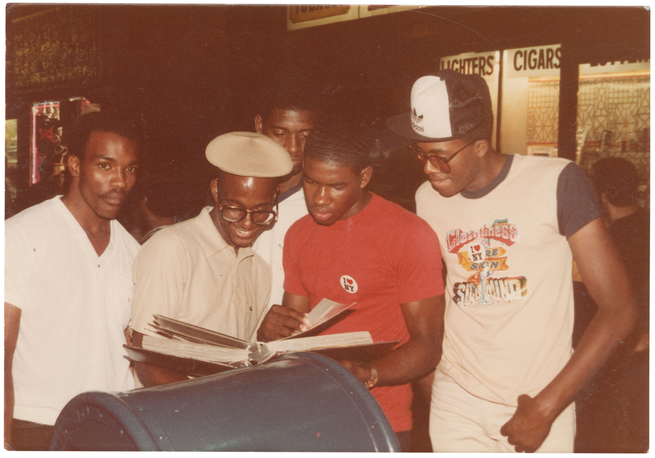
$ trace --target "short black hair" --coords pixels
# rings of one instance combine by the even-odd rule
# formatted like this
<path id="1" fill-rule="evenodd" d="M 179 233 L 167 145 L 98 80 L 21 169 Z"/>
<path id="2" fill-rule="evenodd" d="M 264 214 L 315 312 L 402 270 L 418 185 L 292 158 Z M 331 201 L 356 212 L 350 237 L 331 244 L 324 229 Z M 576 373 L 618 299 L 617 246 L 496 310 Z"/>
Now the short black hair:
<path id="1" fill-rule="evenodd" d="M 124 117 L 120 115 L 103 112 L 94 112 L 82 116 L 76 119 L 71 125 L 67 136 L 68 153 L 76 156 L 82 161 L 84 158 L 92 132 L 104 132 L 111 133 L 134 140 L 137 144 L 139 152 L 142 151 L 146 139 L 144 125 L 141 120 L 133 117 Z"/>
<path id="2" fill-rule="evenodd" d="M 492 134 L 493 126 L 493 119 L 489 120 L 491 121 L 486 121 L 480 126 L 469 132 L 460 138 L 464 143 L 469 143 L 473 142 L 477 140 L 485 140 L 491 145 Z"/>
<path id="3" fill-rule="evenodd" d="M 336 121 L 324 121 L 317 124 L 308 138 L 304 150 L 304 157 L 330 163 L 341 166 L 349 166 L 357 176 L 366 166 L 370 165 L 369 142 L 367 131 L 355 125 Z"/>
<path id="4" fill-rule="evenodd" d="M 623 158 L 615 157 L 608 157 L 599 160 L 592 165 L 591 172 L 591 179 L 598 193 L 605 194 L 609 203 L 617 207 L 626 207 L 634 204 L 640 178 L 636 168 L 633 163 Z"/>
<path id="5" fill-rule="evenodd" d="M 265 92 L 259 96 L 257 113 L 265 120 L 269 116 L 277 109 L 283 110 L 302 111 L 310 111 L 318 115 L 322 109 L 316 83 L 312 81 L 301 69 L 286 69 L 286 70 L 275 74 L 264 82 Z"/>

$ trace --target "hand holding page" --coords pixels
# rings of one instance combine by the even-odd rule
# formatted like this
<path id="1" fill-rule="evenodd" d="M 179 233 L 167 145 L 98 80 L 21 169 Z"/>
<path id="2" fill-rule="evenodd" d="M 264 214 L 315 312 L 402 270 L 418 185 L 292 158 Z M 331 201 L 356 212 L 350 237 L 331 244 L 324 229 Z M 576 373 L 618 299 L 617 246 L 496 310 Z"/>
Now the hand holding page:
<path id="1" fill-rule="evenodd" d="M 305 331 L 297 331 L 291 336 L 287 337 L 281 340 L 294 338 L 300 336 L 316 335 L 326 329 L 337 321 L 338 321 L 337 316 L 341 319 L 345 318 L 347 314 L 343 312 L 357 303 L 343 304 L 332 301 L 328 299 L 324 298 L 307 314 L 307 318 L 311 321 L 311 327 Z"/>

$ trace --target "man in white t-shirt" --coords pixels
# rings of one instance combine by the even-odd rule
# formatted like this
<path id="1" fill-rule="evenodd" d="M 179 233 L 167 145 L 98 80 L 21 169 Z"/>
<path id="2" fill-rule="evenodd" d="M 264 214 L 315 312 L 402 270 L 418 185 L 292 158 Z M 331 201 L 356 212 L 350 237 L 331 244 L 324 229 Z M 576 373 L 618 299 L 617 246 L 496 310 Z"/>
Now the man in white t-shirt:
<path id="1" fill-rule="evenodd" d="M 498 154 L 491 146 L 493 119 L 489 89 L 482 77 L 446 70 L 416 80 L 411 93 L 411 112 L 389 119 L 386 124 L 394 131 L 415 141 L 414 152 L 422 162 L 428 180 L 416 193 L 417 214 L 428 221 L 438 235 L 447 272 L 445 328 L 442 359 L 433 378 L 430 421 L 430 435 L 435 452 L 573 452 L 575 428 L 574 397 L 629 334 L 635 322 L 634 302 L 626 272 L 603 224 L 593 189 L 577 166 L 569 160 Z M 573 317 L 572 263 L 573 258 L 599 310 L 573 353 L 571 348 Z"/>
<path id="2" fill-rule="evenodd" d="M 268 307 L 281 304 L 283 294 L 284 272 L 282 264 L 283 241 L 287 231 L 293 223 L 308 213 L 302 188 L 302 161 L 305 143 L 318 118 L 318 107 L 317 102 L 310 88 L 293 81 L 286 81 L 294 75 L 286 74 L 269 83 L 267 96 L 260 103 L 260 108 L 254 120 L 256 132 L 266 135 L 282 145 L 290 155 L 293 165 L 291 173 L 283 178 L 278 188 L 278 198 L 279 212 L 278 219 L 274 225 L 261 234 L 254 244 L 253 249 L 270 265 L 272 272 L 272 288 Z"/>
<path id="3" fill-rule="evenodd" d="M 102 113 L 93 113 L 81 117 L 71 128 L 68 163 L 71 179 L 67 193 L 29 208 L 6 221 L 5 263 L 5 447 L 20 450 L 47 450 L 59 412 L 71 398 L 85 391 L 125 391 L 135 387 L 123 346 L 130 316 L 133 287 L 131 279 L 132 264 L 139 244 L 115 219 L 136 179 L 142 134 L 137 125 Z"/>

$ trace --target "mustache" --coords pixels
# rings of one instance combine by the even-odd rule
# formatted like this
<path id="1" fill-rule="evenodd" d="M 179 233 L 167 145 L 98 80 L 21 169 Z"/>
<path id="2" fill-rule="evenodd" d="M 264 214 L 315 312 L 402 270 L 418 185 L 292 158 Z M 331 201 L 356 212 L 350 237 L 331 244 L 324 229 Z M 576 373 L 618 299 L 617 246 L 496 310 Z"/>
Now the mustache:
<path id="1" fill-rule="evenodd" d="M 128 195 L 127 194 L 123 189 L 113 189 L 99 196 L 102 197 L 100 198 L 119 196 L 124 198 Z"/>

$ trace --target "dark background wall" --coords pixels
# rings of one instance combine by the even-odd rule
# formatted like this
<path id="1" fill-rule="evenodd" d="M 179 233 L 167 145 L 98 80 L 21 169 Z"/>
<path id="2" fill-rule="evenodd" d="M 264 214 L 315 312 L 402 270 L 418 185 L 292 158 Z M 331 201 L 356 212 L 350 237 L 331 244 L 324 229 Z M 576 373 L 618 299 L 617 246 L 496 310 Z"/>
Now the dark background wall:
<path id="1" fill-rule="evenodd" d="M 7 6 L 6 119 L 18 118 L 18 159 L 17 180 L 20 193 L 28 188 L 30 108 L 33 102 L 83 96 L 101 105 L 103 110 L 116 109 L 141 116 L 148 126 L 149 173 L 190 164 L 205 168 L 204 147 L 215 135 L 236 130 L 252 130 L 258 99 L 270 74 L 291 65 L 300 66 L 308 79 L 315 80 L 328 101 L 353 120 L 382 128 L 385 117 L 408 110 L 408 95 L 414 79 L 436 68 L 441 56 L 556 44 L 562 45 L 559 127 L 559 155 L 572 158 L 575 150 L 578 64 L 650 57 L 650 10 L 640 7 L 435 7 L 287 32 L 285 6 L 78 5 L 13 5 Z M 377 167 L 371 187 L 378 193 L 411 209 L 415 189 L 423 178 L 419 164 L 397 155 L 390 157 L 384 167 Z M 417 397 L 417 432 L 412 449 L 419 451 L 430 450 L 425 425 L 427 402 Z"/>
<path id="2" fill-rule="evenodd" d="M 308 78 L 318 81 L 327 100 L 355 119 L 381 128 L 385 117 L 406 110 L 412 81 L 436 67 L 440 56 L 562 43 L 560 119 L 560 155 L 572 154 L 575 147 L 575 125 L 578 63 L 650 57 L 650 10 L 640 7 L 435 7 L 287 32 L 285 6 L 163 5 L 58 5 L 31 5 L 7 5 L 7 57 L 6 118 L 19 118 L 18 158 L 20 174 L 26 181 L 28 116 L 31 102 L 85 96 L 105 109 L 114 108 L 141 115 L 148 125 L 150 167 L 154 168 L 187 162 L 203 163 L 205 145 L 216 135 L 233 130 L 251 130 L 258 96 L 265 87 L 267 75 L 291 64 L 302 66 Z M 69 62 L 90 68 L 85 75 L 27 81 L 25 62 L 25 36 L 32 38 L 30 69 L 42 64 L 40 75 Z M 70 39 L 72 35 L 84 45 L 73 50 L 47 44 Z"/>

